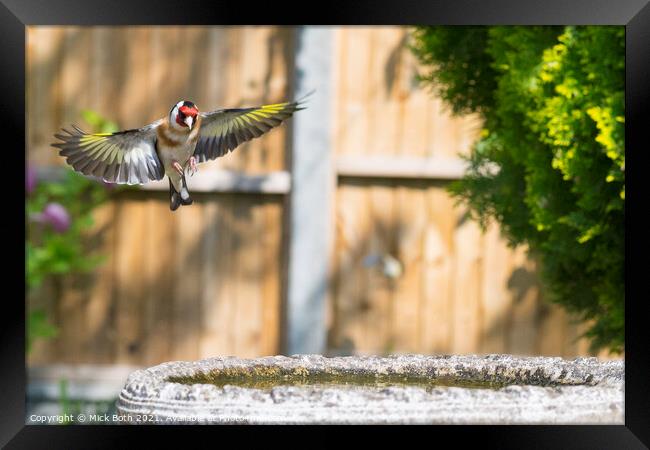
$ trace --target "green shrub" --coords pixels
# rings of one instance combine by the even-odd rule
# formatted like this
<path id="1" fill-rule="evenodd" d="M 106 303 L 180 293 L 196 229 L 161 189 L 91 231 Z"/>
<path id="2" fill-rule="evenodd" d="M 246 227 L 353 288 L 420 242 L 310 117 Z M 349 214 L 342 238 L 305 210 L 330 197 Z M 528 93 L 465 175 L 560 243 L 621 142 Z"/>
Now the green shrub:
<path id="1" fill-rule="evenodd" d="M 497 220 L 511 245 L 527 244 L 541 263 L 541 274 L 552 299 L 591 325 L 585 335 L 591 338 L 592 350 L 603 348 L 618 352 L 624 349 L 624 216 L 625 182 L 624 126 L 625 30 L 620 26 L 515 27 L 497 26 L 493 27 L 423 27 L 415 29 L 412 49 L 427 71 L 421 79 L 450 104 L 455 113 L 480 113 L 484 120 L 484 129 L 469 158 L 470 170 L 464 178 L 450 186 L 450 190 L 458 199 L 467 203 L 473 216 L 484 226 L 491 217 Z"/>
<path id="2" fill-rule="evenodd" d="M 36 290 L 48 277 L 58 284 L 62 278 L 70 274 L 92 271 L 104 260 L 100 255 L 90 255 L 83 240 L 83 233 L 93 225 L 92 210 L 108 198 L 107 188 L 96 181 L 67 169 L 62 181 L 39 181 L 28 193 L 26 200 L 27 226 L 26 241 L 26 277 L 28 292 Z M 48 338 L 57 336 L 57 329 L 49 321 L 43 309 L 29 308 L 27 319 L 27 350 L 31 349 L 33 341 L 38 338 Z"/>

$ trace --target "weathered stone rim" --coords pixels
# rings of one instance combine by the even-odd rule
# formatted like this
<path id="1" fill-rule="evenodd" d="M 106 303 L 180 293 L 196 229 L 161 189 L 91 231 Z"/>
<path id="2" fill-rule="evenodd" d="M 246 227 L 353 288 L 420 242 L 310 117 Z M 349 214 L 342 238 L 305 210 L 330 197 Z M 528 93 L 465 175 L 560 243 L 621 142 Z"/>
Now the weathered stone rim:
<path id="1" fill-rule="evenodd" d="M 360 375 L 383 373 L 407 374 L 425 377 L 449 377 L 469 381 L 502 381 L 511 386 L 495 390 L 491 393 L 473 393 L 473 399 L 488 405 L 493 398 L 512 411 L 521 411 L 525 402 L 546 402 L 535 412 L 521 412 L 519 423 L 537 423 L 529 417 L 543 417 L 547 424 L 552 417 L 548 411 L 554 409 L 552 396 L 571 395 L 581 421 L 573 423 L 602 423 L 601 415 L 608 407 L 621 416 L 624 372 L 624 361 L 600 361 L 596 358 L 577 358 L 568 360 L 557 357 L 514 357 L 509 355 L 451 356 L 396 355 L 387 357 L 361 356 L 328 358 L 318 355 L 295 355 L 290 357 L 276 356 L 252 359 L 240 359 L 233 357 L 220 357 L 191 362 L 170 362 L 131 373 L 117 401 L 118 410 L 124 413 L 146 413 L 183 423 L 183 414 L 192 414 L 205 419 L 205 423 L 232 423 L 226 417 L 238 417 L 251 423 L 292 423 L 296 421 L 323 421 L 325 398 L 339 398 L 331 405 L 344 411 L 343 402 L 348 410 L 383 411 L 384 418 L 374 417 L 369 413 L 364 420 L 379 423 L 391 423 L 404 417 L 406 422 L 419 423 L 416 414 L 434 416 L 441 412 L 431 410 L 432 400 L 442 399 L 459 414 L 461 409 L 471 416 L 468 423 L 490 423 L 488 413 L 476 415 L 459 400 L 467 395 L 464 388 L 436 388 L 431 390 L 415 387 L 389 387 L 390 395 L 407 398 L 408 409 L 397 411 L 405 405 L 392 403 L 393 412 L 387 411 L 382 403 L 382 394 L 378 388 L 360 388 L 343 401 L 339 401 L 340 390 L 313 386 L 278 386 L 266 391 L 250 387 L 232 386 L 219 387 L 213 384 L 184 384 L 167 381 L 170 376 L 190 377 L 212 371 L 255 375 L 254 367 L 280 368 L 289 372 L 297 370 L 302 376 L 338 370 Z M 321 408 L 321 416 L 299 418 L 295 414 L 309 414 L 308 403 L 313 401 L 316 409 Z M 447 423 L 463 423 L 453 415 L 445 419 Z M 583 405 L 578 405 L 586 394 L 591 399 Z M 257 407 L 265 410 L 265 415 L 259 416 Z M 355 418 L 348 418 L 343 423 L 354 422 Z"/>
<path id="2" fill-rule="evenodd" d="M 549 359 L 513 358 L 509 356 L 497 355 L 452 357 L 448 355 L 432 356 L 410 355 L 398 355 L 381 358 L 370 356 L 327 358 L 315 355 L 301 356 L 297 355 L 292 357 L 275 357 L 271 360 L 262 358 L 254 359 L 218 359 L 206 360 L 190 368 L 187 374 L 178 374 L 178 366 L 173 366 L 175 374 L 165 377 L 163 381 L 179 383 L 183 385 L 204 384 L 222 386 L 228 384 L 245 388 L 245 384 L 253 380 L 274 382 L 276 386 L 291 385 L 296 382 L 322 378 L 334 383 L 352 378 L 358 378 L 370 383 L 373 379 L 379 382 L 398 382 L 402 380 L 416 383 L 455 380 L 461 383 L 486 383 L 486 387 L 504 387 L 508 385 L 560 386 L 567 385 L 594 385 L 618 379 L 610 373 L 595 374 L 575 370 L 575 362 L 598 362 L 597 358 L 577 358 L 573 360 L 551 359 L 559 364 L 560 374 L 555 370 L 549 371 Z M 525 363 L 522 368 L 506 370 L 498 364 L 505 359 Z M 401 365 L 393 363 L 404 357 L 418 358 L 413 363 Z M 371 361 L 376 364 L 368 366 L 349 366 L 348 361 L 364 362 Z M 213 368 L 205 367 L 205 361 L 219 361 Z"/>
<path id="3" fill-rule="evenodd" d="M 177 361 L 164 363 L 131 373 L 123 391 L 128 389 L 132 381 L 146 381 L 153 386 L 163 383 L 173 383 L 182 386 L 203 385 L 217 387 L 209 383 L 175 383 L 167 380 L 171 377 L 194 377 L 198 374 L 228 370 L 240 371 L 242 376 L 250 376 L 251 367 L 280 368 L 289 371 L 306 370 L 308 375 L 322 374 L 334 370 L 339 370 L 349 376 L 357 375 L 364 376 L 375 374 L 408 374 L 424 378 L 451 377 L 467 381 L 485 381 L 486 376 L 508 384 L 543 386 L 584 385 L 601 385 L 622 383 L 624 376 L 624 364 L 622 360 L 600 361 L 594 357 L 580 357 L 569 360 L 558 357 L 516 357 L 501 354 L 477 355 L 440 355 L 428 356 L 407 354 L 383 357 L 365 356 L 326 357 L 319 355 L 274 356 L 250 359 L 239 358 L 231 356 L 210 358 L 197 361 Z M 514 366 L 512 370 L 504 370 L 499 364 L 507 360 L 510 366 Z M 354 367 L 350 362 L 375 364 Z M 400 363 L 405 358 L 410 359 L 406 364 Z"/>

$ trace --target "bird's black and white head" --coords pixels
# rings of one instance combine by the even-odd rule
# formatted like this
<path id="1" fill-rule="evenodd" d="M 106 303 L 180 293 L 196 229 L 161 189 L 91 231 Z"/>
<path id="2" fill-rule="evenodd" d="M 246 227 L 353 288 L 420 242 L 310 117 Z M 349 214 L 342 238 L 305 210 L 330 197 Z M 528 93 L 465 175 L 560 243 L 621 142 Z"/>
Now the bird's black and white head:
<path id="1" fill-rule="evenodd" d="M 194 125 L 195 125 L 197 117 L 199 113 L 198 109 L 194 103 L 190 101 L 181 100 L 170 109 L 169 120 L 173 127 L 180 130 L 191 130 Z"/>

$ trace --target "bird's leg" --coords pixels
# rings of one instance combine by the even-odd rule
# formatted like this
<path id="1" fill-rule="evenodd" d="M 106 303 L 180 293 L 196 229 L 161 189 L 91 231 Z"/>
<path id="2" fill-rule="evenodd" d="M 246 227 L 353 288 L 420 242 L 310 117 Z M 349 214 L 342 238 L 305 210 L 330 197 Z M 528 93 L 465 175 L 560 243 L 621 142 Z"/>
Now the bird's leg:
<path id="1" fill-rule="evenodd" d="M 192 155 L 189 160 L 190 166 L 190 176 L 193 176 L 197 171 L 197 163 L 196 159 L 194 155 Z"/>
<path id="2" fill-rule="evenodd" d="M 173 161 L 172 164 L 173 168 L 178 172 L 181 177 L 184 175 L 184 171 L 182 166 L 177 161 Z"/>

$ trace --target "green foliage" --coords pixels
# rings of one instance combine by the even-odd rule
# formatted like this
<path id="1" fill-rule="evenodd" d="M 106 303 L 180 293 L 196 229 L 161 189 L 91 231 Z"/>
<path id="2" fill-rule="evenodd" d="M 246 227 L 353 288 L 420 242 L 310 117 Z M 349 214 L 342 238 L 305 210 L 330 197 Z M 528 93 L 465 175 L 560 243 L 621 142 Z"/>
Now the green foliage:
<path id="1" fill-rule="evenodd" d="M 50 338 L 58 336 L 58 329 L 48 321 L 45 311 L 38 309 L 31 309 L 27 317 L 27 327 L 28 331 L 27 338 L 27 352 L 31 351 L 34 339 L 41 338 Z"/>
<path id="2" fill-rule="evenodd" d="M 625 175 L 624 129 L 625 29 L 617 26 L 518 27 L 436 27 L 416 29 L 413 50 L 428 71 L 422 80 L 435 85 L 442 98 L 451 103 L 455 113 L 479 112 L 484 120 L 484 129 L 469 158 L 470 171 L 462 180 L 451 185 L 451 192 L 469 205 L 473 216 L 484 225 L 492 217 L 498 220 L 511 245 L 526 243 L 542 263 L 542 275 L 552 299 L 591 324 L 587 334 L 594 350 L 605 347 L 613 351 L 622 351 L 624 344 L 624 221 Z"/>
<path id="3" fill-rule="evenodd" d="M 28 220 L 28 228 L 26 244 L 27 283 L 29 290 L 39 287 L 47 275 L 64 275 L 69 273 L 91 271 L 101 262 L 101 258 L 95 255 L 88 255 L 82 239 L 83 232 L 93 225 L 92 210 L 105 200 L 108 194 L 106 188 L 99 183 L 70 170 L 65 172 L 65 176 L 62 182 L 40 182 L 27 199 L 26 207 L 28 218 L 32 219 L 40 214 L 48 204 L 54 202 L 62 205 L 68 212 L 71 218 L 70 227 L 64 232 L 59 232 L 46 224 L 33 220 Z"/>
<path id="4" fill-rule="evenodd" d="M 93 270 L 101 263 L 103 258 L 99 255 L 88 255 L 83 239 L 83 233 L 93 225 L 92 210 L 106 199 L 108 194 L 105 187 L 96 181 L 88 179 L 72 171 L 66 171 L 63 182 L 40 182 L 27 198 L 26 205 L 27 218 L 26 253 L 26 275 L 27 287 L 29 291 L 39 288 L 47 277 L 58 279 L 72 273 L 81 273 Z M 41 338 L 51 338 L 57 335 L 57 328 L 49 322 L 44 311 L 40 309 L 30 309 L 27 318 L 27 351 L 31 350 L 34 340 Z M 40 215 L 47 205 L 53 202 L 63 205 L 70 217 L 70 226 L 65 232 L 59 232 L 47 223 L 33 219 Z"/>
<path id="5" fill-rule="evenodd" d="M 424 65 L 430 68 L 430 72 L 419 77 L 427 86 L 433 87 L 435 93 L 450 105 L 455 113 L 459 114 L 483 110 L 492 106 L 494 102 L 494 93 L 496 86 L 496 71 L 491 65 L 491 57 L 484 46 L 476 44 L 487 42 L 488 27 L 459 26 L 461 27 L 437 27 L 434 33 L 427 28 L 417 28 L 414 32 L 414 44 L 412 48 Z"/>
<path id="6" fill-rule="evenodd" d="M 113 133 L 119 131 L 119 127 L 116 123 L 109 120 L 105 118 L 98 113 L 94 111 L 90 110 L 82 110 L 81 113 L 82 118 L 90 125 L 91 125 L 96 133 Z"/>

